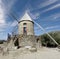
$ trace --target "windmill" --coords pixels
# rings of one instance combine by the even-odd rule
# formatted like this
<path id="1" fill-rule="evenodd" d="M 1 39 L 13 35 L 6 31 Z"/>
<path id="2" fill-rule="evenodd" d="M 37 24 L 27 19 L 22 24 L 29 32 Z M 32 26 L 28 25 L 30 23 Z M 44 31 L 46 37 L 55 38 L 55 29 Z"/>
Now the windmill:
<path id="1" fill-rule="evenodd" d="M 17 34 L 15 33 L 18 25 L 19 23 L 19 21 L 18 21 L 16 16 L 12 14 L 14 13 L 12 12 L 11 12 L 7 15 L 13 18 L 15 22 L 16 20 L 16 23 L 17 21 L 16 26 L 13 27 L 12 31 L 12 35 L 13 35 Z"/>
<path id="2" fill-rule="evenodd" d="M 59 45 L 52 36 L 48 33 L 47 33 L 43 27 L 33 20 L 33 21 L 39 28 L 43 30 L 43 32 L 45 32 L 51 39 L 55 44 L 59 46 Z M 19 25 L 19 23 L 15 17 L 15 16 L 12 15 L 18 23 Z"/>
<path id="3" fill-rule="evenodd" d="M 33 20 L 34 23 L 41 29 L 50 37 L 55 44 L 59 45 L 50 34 L 46 32 L 44 28 L 39 24 Z M 11 11 L 10 16 L 12 16 L 14 19 L 15 20 L 18 22 L 19 25 L 20 21 L 18 21 L 14 13 L 12 12 Z"/>
<path id="4" fill-rule="evenodd" d="M 23 16 L 20 20 L 19 22 L 16 17 L 16 16 L 13 15 L 13 13 L 10 13 L 11 15 L 14 19 L 15 20 L 18 22 L 18 27 L 19 29 L 18 30 L 19 34 L 23 34 L 26 35 L 24 34 L 29 35 L 34 35 L 34 22 L 33 21 L 27 12 L 25 12 Z"/>

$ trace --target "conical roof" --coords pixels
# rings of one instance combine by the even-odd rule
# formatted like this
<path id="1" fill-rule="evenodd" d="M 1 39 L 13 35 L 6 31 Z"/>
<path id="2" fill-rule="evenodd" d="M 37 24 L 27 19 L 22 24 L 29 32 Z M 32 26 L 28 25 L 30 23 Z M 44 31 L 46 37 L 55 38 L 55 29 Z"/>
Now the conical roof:
<path id="1" fill-rule="evenodd" d="M 20 21 L 28 21 L 26 20 L 32 21 L 32 20 L 28 13 L 26 11 L 25 14 L 23 16 Z"/>

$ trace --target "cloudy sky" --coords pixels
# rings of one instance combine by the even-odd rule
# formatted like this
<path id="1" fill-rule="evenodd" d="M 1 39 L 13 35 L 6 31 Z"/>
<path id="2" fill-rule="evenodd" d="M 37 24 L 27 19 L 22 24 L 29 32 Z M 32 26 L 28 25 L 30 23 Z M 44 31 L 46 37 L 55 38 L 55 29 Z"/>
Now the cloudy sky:
<path id="1" fill-rule="evenodd" d="M 6 39 L 7 38 L 7 34 L 10 33 L 10 35 L 13 31 L 17 32 L 16 31 L 18 28 L 17 24 L 18 26 L 18 24 L 16 20 L 11 16 L 11 12 L 15 15 L 18 21 L 19 21 L 26 11 L 27 11 L 30 16 L 32 19 L 33 20 L 37 22 L 39 24 L 44 28 L 46 32 L 57 31 L 59 31 L 60 29 L 60 0 L 0 0 L 0 39 Z M 38 35 L 45 33 L 36 25 L 34 26 L 35 34 Z"/>

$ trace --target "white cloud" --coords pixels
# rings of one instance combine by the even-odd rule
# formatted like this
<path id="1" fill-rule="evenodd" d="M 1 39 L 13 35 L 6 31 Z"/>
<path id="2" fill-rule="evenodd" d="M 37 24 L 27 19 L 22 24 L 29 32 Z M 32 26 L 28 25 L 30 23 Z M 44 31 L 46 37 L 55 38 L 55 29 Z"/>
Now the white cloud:
<path id="1" fill-rule="evenodd" d="M 56 13 L 54 14 L 53 14 L 45 18 L 45 19 L 49 19 L 55 21 L 56 20 L 60 20 L 60 19 L 56 19 L 60 17 L 60 13 Z"/>
<path id="2" fill-rule="evenodd" d="M 45 7 L 54 3 L 58 1 L 59 0 L 46 0 L 46 1 L 42 3 L 37 7 L 41 8 Z"/>
<path id="3" fill-rule="evenodd" d="M 6 14 L 10 12 L 11 8 L 17 0 L 7 0 L 2 3 L 2 4 L 5 10 L 5 12 Z M 7 2 L 7 6 L 6 4 Z"/>
<path id="4" fill-rule="evenodd" d="M 0 0 L 0 38 L 3 38 L 4 36 L 2 36 L 6 32 L 6 29 L 8 29 L 9 26 L 11 26 L 11 23 L 6 23 L 6 18 L 5 18 L 6 13 L 8 13 L 8 10 L 10 10 L 11 6 L 13 5 L 13 2 L 10 3 L 8 7 L 9 7 L 8 10 L 6 11 L 6 5 L 3 5 L 2 0 Z M 14 24 L 13 25 L 14 25 Z M 2 36 L 2 37 L 1 36 Z"/>
<path id="5" fill-rule="evenodd" d="M 5 30 L 6 24 L 5 15 L 4 8 L 2 6 L 2 0 L 0 0 L 0 34 L 4 32 Z"/>
<path id="6" fill-rule="evenodd" d="M 52 8 L 45 9 L 45 10 L 40 13 L 42 13 L 52 10 L 58 7 L 60 7 L 60 4 L 57 4 L 51 7 Z"/>
<path id="7" fill-rule="evenodd" d="M 15 21 L 11 24 L 11 27 L 13 27 L 17 25 L 18 23 L 19 22 Z"/>
<path id="8" fill-rule="evenodd" d="M 4 12 L 4 9 L 2 7 L 1 2 L 2 4 L 1 0 L 0 1 L 0 25 L 3 23 L 5 23 L 5 19 L 4 14 L 5 16 Z"/>
<path id="9" fill-rule="evenodd" d="M 6 30 L 0 29 L 0 33 L 5 31 Z"/>
<path id="10" fill-rule="evenodd" d="M 34 13 L 30 13 L 30 15 L 32 18 L 33 19 L 38 19 L 40 15 L 41 14 L 37 12 L 37 13 L 32 14 Z"/>
<path id="11" fill-rule="evenodd" d="M 8 10 L 9 12 L 11 8 L 12 7 L 16 0 L 11 0 L 8 5 L 5 5 L 4 2 L 2 4 L 2 0 L 0 0 L 0 32 L 2 32 L 9 26 L 11 26 L 11 23 L 6 23 L 6 16 L 5 16 L 7 12 L 8 14 Z M 4 1 L 7 2 L 7 1 L 8 0 Z"/>
<path id="12" fill-rule="evenodd" d="M 34 8 L 31 8 L 30 11 L 31 11 L 40 9 L 52 4 L 57 2 L 59 0 L 45 0 L 45 1 L 37 5 L 37 8 L 32 9 Z M 31 4 L 30 7 L 32 7 Z"/>
<path id="13" fill-rule="evenodd" d="M 46 27 L 45 30 L 52 29 L 60 27 L 59 25 L 54 26 Z"/>
<path id="14" fill-rule="evenodd" d="M 57 14 L 53 16 L 54 20 L 60 17 L 60 13 Z"/>

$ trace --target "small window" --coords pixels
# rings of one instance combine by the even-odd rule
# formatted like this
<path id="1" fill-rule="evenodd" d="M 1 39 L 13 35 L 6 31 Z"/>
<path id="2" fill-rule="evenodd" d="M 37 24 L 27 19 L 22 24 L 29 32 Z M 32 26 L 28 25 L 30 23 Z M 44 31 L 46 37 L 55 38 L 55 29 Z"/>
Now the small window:
<path id="1" fill-rule="evenodd" d="M 26 25 L 28 23 L 23 23 L 23 25 Z"/>
<path id="2" fill-rule="evenodd" d="M 27 33 L 27 28 L 25 27 L 23 27 L 23 33 Z"/>

